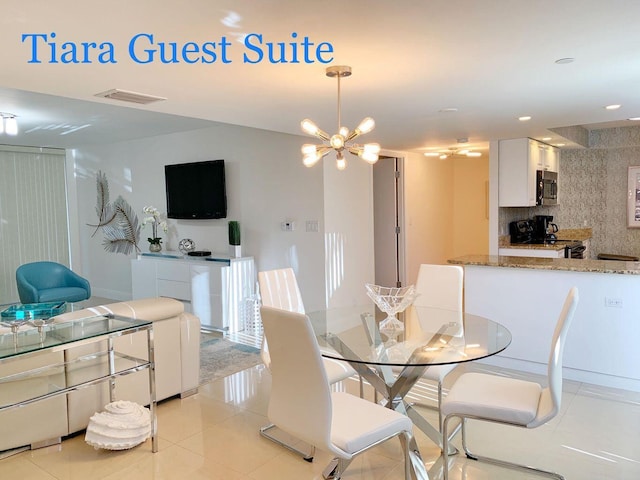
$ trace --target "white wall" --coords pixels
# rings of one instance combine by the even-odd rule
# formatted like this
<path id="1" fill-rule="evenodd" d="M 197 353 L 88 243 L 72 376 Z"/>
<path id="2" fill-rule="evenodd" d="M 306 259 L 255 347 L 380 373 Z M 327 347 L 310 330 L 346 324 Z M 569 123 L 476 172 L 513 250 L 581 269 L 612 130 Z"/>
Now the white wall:
<path id="1" fill-rule="evenodd" d="M 373 213 L 373 167 L 359 158 L 349 156 L 347 169 L 340 171 L 336 169 L 334 155 L 330 153 L 324 160 L 324 208 L 326 257 L 327 307 L 343 307 L 361 305 L 367 302 L 365 283 L 373 283 L 375 279 Z"/>
<path id="2" fill-rule="evenodd" d="M 453 254 L 453 220 L 454 216 L 453 201 L 453 163 L 411 152 L 405 159 L 404 165 L 405 197 L 406 266 L 406 278 L 407 284 L 415 283 L 420 263 L 444 264 Z"/>
<path id="3" fill-rule="evenodd" d="M 300 146 L 306 140 L 301 137 L 230 125 L 109 145 L 79 147 L 68 154 L 74 161 L 78 203 L 77 214 L 80 256 L 83 274 L 89 278 L 95 295 L 116 299 L 131 299 L 130 256 L 105 252 L 102 246 L 102 234 L 91 237 L 93 229 L 87 225 L 96 221 L 96 171 L 105 171 L 109 182 L 111 202 L 121 195 L 134 207 L 142 222 L 142 207 L 151 204 L 165 213 L 164 164 L 223 158 L 226 162 L 228 218 L 217 220 L 170 220 L 170 231 L 165 236 L 165 248 L 176 250 L 179 239 L 191 237 L 199 248 L 228 254 L 227 221 L 234 219 L 241 223 L 243 254 L 255 256 L 258 270 L 292 266 L 296 271 L 307 310 L 321 308 L 325 302 L 324 277 L 324 242 L 322 225 L 324 216 L 322 166 L 309 169 L 303 166 L 300 159 Z M 321 230 L 317 233 L 305 232 L 305 220 L 319 220 Z M 296 221 L 297 230 L 285 233 L 279 228 L 283 220 Z M 141 248 L 147 250 L 148 225 L 141 233 Z"/>
<path id="4" fill-rule="evenodd" d="M 465 157 L 451 158 L 454 172 L 453 197 L 454 214 L 453 229 L 453 248 L 452 255 L 456 257 L 471 254 L 488 254 L 489 250 L 489 200 L 488 195 L 489 159 L 486 155 L 482 157 Z"/>
<path id="5" fill-rule="evenodd" d="M 324 164 L 308 169 L 300 161 L 300 148 L 309 138 L 231 125 L 222 126 L 115 144 L 82 146 L 68 152 L 68 161 L 75 166 L 69 181 L 74 182 L 77 198 L 77 216 L 71 219 L 71 230 L 80 233 L 72 242 L 72 256 L 74 267 L 90 280 L 95 295 L 122 300 L 131 298 L 130 257 L 105 252 L 102 246 L 102 234 L 91 237 L 92 229 L 86 225 L 96 221 L 96 172 L 105 171 L 109 182 L 111 202 L 121 195 L 134 207 L 142 222 L 142 207 L 151 204 L 165 213 L 164 164 L 224 158 L 226 162 L 228 204 L 228 218 L 217 220 L 170 220 L 170 233 L 163 235 L 165 248 L 176 250 L 179 239 L 191 237 L 199 248 L 228 254 L 227 221 L 240 220 L 243 254 L 255 256 L 258 271 L 292 266 L 296 272 L 307 312 L 330 306 L 350 306 L 367 301 L 363 283 L 374 281 L 372 167 L 355 157 L 350 157 L 347 170 L 338 172 L 331 154 L 324 159 Z M 444 263 L 453 256 L 453 201 L 454 173 L 452 163 L 428 158 L 415 152 L 405 155 L 405 182 L 406 282 L 415 282 L 419 263 Z M 295 222 L 297 228 L 291 232 L 282 231 L 279 224 L 285 220 Z M 306 232 L 306 223 L 310 220 L 319 222 L 319 232 Z M 141 231 L 141 247 L 146 250 L 150 226 Z"/>

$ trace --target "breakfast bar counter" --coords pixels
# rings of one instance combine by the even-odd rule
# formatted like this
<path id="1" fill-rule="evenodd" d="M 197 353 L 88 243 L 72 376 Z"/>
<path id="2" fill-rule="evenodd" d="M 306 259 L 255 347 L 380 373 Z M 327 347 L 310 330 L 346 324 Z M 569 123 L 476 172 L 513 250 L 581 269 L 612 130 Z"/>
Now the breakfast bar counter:
<path id="1" fill-rule="evenodd" d="M 612 274 L 623 274 L 640 275 L 640 262 L 632 262 L 624 261 L 557 258 L 523 257 L 479 255 L 468 255 L 448 260 L 448 263 L 459 265 L 468 265 L 546 270 L 601 273 Z"/>
<path id="2" fill-rule="evenodd" d="M 578 287 L 579 300 L 574 319 L 565 344 L 564 376 L 568 379 L 640 392 L 640 322 L 638 316 L 640 309 L 640 262 L 559 258 L 541 258 L 505 256 L 469 255 L 448 260 L 450 264 L 462 265 L 464 269 L 464 293 L 465 311 L 499 322 L 510 330 L 513 338 L 512 343 L 505 351 L 486 362 L 505 367 L 543 374 L 546 369 L 550 342 L 557 319 L 568 291 L 573 287 Z"/>

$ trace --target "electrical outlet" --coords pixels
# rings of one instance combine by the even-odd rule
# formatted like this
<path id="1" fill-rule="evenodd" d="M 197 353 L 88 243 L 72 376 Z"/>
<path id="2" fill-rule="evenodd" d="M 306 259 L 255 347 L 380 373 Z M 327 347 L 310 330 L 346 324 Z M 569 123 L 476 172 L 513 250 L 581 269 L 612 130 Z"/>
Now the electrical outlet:
<path id="1" fill-rule="evenodd" d="M 614 297 L 605 297 L 605 307 L 622 308 L 623 306 L 623 302 L 622 298 Z"/>

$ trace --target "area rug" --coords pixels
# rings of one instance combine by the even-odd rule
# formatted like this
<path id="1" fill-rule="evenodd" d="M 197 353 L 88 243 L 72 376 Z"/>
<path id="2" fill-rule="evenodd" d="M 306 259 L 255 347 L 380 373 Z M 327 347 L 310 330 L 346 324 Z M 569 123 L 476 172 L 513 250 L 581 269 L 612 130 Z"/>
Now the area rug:
<path id="1" fill-rule="evenodd" d="M 200 347 L 200 383 L 201 385 L 223 377 L 228 376 L 261 363 L 260 350 L 254 347 L 233 342 L 224 338 L 212 338 L 206 335 L 202 335 L 202 339 Z"/>

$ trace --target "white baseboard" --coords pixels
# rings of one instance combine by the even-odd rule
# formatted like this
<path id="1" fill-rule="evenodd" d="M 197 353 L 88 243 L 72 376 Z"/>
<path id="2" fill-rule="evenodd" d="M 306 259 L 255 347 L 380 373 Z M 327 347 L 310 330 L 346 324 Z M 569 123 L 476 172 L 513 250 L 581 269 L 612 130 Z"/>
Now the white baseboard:
<path id="1" fill-rule="evenodd" d="M 132 296 L 131 292 L 125 292 L 113 290 L 97 288 L 92 288 L 92 296 L 101 297 L 120 301 L 124 301 L 131 300 Z"/>

